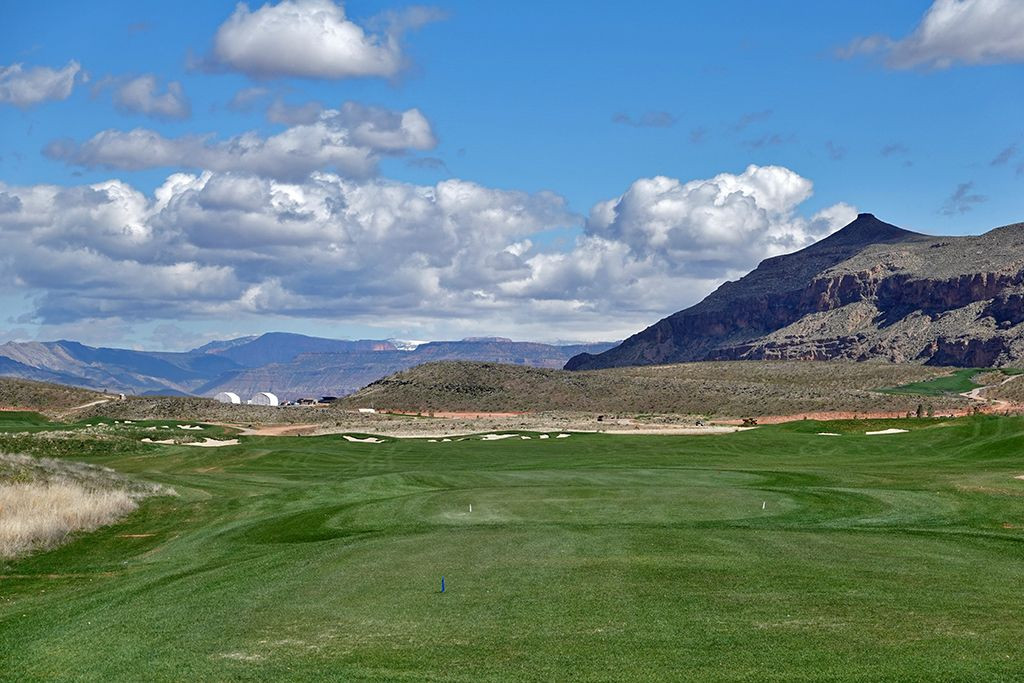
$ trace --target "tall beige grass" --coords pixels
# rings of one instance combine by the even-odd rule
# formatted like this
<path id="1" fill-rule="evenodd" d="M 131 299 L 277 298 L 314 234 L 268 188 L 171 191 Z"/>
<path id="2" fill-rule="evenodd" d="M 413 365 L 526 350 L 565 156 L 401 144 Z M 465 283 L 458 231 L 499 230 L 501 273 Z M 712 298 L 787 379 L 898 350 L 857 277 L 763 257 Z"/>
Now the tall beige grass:
<path id="1" fill-rule="evenodd" d="M 76 532 L 86 532 L 114 522 L 136 509 L 140 500 L 152 495 L 176 495 L 175 491 L 161 485 L 134 480 L 105 467 L 53 458 L 35 458 L 30 456 L 0 453 L 0 559 L 8 559 L 59 545 Z"/>
<path id="2" fill-rule="evenodd" d="M 33 551 L 54 547 L 67 539 L 70 534 L 79 531 L 91 531 L 108 524 L 136 509 L 137 504 L 130 493 L 119 489 L 101 490 L 90 489 L 75 483 L 29 483 L 0 484 L 0 557 L 11 558 Z"/>

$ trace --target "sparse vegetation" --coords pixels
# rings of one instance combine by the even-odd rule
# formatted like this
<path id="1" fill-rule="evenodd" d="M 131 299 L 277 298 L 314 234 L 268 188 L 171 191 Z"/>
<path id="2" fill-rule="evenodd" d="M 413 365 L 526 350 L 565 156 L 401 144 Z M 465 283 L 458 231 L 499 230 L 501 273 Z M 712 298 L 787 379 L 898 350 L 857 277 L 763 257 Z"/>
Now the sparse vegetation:
<path id="1" fill-rule="evenodd" d="M 0 378 L 0 408 L 28 410 L 54 415 L 60 415 L 66 413 L 68 409 L 105 398 L 102 393 L 70 386 L 10 378 Z"/>
<path id="2" fill-rule="evenodd" d="M 338 406 L 449 411 L 531 411 L 562 410 L 601 413 L 671 413 L 728 417 L 824 411 L 872 412 L 913 410 L 917 401 L 898 392 L 882 394 L 872 391 L 875 387 L 923 381 L 949 375 L 950 369 L 911 365 L 841 362 L 739 362 L 731 361 L 570 372 L 483 363 L 438 363 L 424 365 L 375 382 L 356 394 L 340 401 Z M 938 410 L 964 404 L 960 397 L 938 397 L 935 403 Z"/>

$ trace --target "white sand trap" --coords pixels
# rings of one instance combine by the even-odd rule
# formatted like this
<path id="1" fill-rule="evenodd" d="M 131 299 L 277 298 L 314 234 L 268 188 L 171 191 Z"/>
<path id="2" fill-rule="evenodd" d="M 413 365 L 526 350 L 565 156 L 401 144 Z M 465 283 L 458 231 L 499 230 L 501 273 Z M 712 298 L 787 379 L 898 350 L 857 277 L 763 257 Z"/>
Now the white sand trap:
<path id="1" fill-rule="evenodd" d="M 238 439 L 222 440 L 216 440 L 211 438 L 207 438 L 202 442 L 186 443 L 181 445 L 200 447 L 219 447 L 236 445 L 239 443 Z"/>
<path id="2" fill-rule="evenodd" d="M 449 438 L 444 438 L 440 441 L 445 442 L 450 442 L 453 440 Z"/>
<path id="3" fill-rule="evenodd" d="M 148 438 L 143 438 L 141 441 L 145 443 L 164 444 L 172 445 L 176 443 L 174 439 L 162 440 L 155 440 Z"/>
<path id="4" fill-rule="evenodd" d="M 817 434 L 819 435 L 826 436 L 840 436 L 840 434 L 838 433 L 825 432 L 821 432 Z"/>
<path id="5" fill-rule="evenodd" d="M 178 429 L 193 431 L 198 430 L 202 430 L 204 427 L 187 424 L 185 425 L 177 425 Z"/>
<path id="6" fill-rule="evenodd" d="M 561 433 L 556 436 L 556 438 L 560 439 L 564 438 L 568 438 L 572 435 L 565 433 Z"/>
<path id="7" fill-rule="evenodd" d="M 905 433 L 909 430 L 893 428 L 877 431 L 868 431 L 864 433 L 867 435 L 881 435 L 901 433 Z"/>
<path id="8" fill-rule="evenodd" d="M 521 440 L 531 440 L 532 437 L 528 436 L 520 436 Z"/>
<path id="9" fill-rule="evenodd" d="M 514 438 L 518 435 L 512 434 L 486 434 L 481 437 L 481 440 L 490 441 L 506 439 L 510 438 Z"/>
<path id="10" fill-rule="evenodd" d="M 126 420 L 122 423 L 125 424 L 134 424 L 134 422 L 130 420 Z"/>
<path id="11" fill-rule="evenodd" d="M 543 434 L 538 437 L 541 439 L 546 439 L 550 438 L 549 435 L 545 434 Z"/>
<path id="12" fill-rule="evenodd" d="M 1020 475 L 1018 475 L 1014 477 L 1014 479 L 1023 480 L 1024 480 L 1024 474 Z"/>
<path id="13" fill-rule="evenodd" d="M 164 426 L 160 426 L 160 429 L 170 429 L 170 427 L 166 425 L 162 425 Z"/>
<path id="14" fill-rule="evenodd" d="M 439 441 L 436 439 L 428 439 L 428 443 L 436 443 Z"/>
<path id="15" fill-rule="evenodd" d="M 350 442 L 363 443 L 372 443 L 376 444 L 383 443 L 384 441 L 375 437 L 370 437 L 362 439 L 348 435 L 343 435 L 344 439 Z"/>

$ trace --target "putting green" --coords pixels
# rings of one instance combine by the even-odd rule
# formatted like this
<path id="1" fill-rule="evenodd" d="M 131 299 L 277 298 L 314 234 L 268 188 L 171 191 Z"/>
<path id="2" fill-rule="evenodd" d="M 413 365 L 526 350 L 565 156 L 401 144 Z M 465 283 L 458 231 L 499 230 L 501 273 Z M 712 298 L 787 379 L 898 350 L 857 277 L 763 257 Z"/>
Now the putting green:
<path id="1" fill-rule="evenodd" d="M 570 439 L 354 443 L 339 437 L 245 438 L 240 445 L 214 449 L 143 445 L 134 451 L 80 458 L 173 487 L 180 496 L 148 500 L 131 518 L 53 551 L 5 565 L 0 580 L 0 677 L 5 679 L 154 680 L 575 680 L 1012 679 L 1024 676 L 1020 616 L 1024 610 L 1024 479 L 1024 420 L 980 416 L 961 419 L 818 423 L 806 421 L 717 436 L 621 436 L 574 434 Z M 905 428 L 907 433 L 865 436 L 865 430 Z"/>

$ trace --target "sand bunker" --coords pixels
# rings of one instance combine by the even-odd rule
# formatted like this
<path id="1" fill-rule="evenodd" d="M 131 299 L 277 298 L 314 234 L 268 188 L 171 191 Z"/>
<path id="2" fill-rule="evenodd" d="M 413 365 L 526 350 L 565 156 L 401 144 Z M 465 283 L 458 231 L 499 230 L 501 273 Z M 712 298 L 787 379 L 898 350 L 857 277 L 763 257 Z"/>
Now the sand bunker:
<path id="1" fill-rule="evenodd" d="M 348 435 L 343 435 L 344 439 L 350 442 L 363 443 L 373 443 L 375 444 L 384 443 L 384 441 L 375 437 L 370 437 L 362 439 Z"/>
<path id="2" fill-rule="evenodd" d="M 154 440 L 147 437 L 140 440 L 145 443 L 164 444 L 168 444 L 172 445 L 176 443 L 174 439 L 160 440 Z"/>
<path id="3" fill-rule="evenodd" d="M 840 434 L 838 433 L 825 432 L 821 432 L 817 434 L 819 435 L 826 436 L 840 436 Z"/>
<path id="4" fill-rule="evenodd" d="M 893 428 L 877 431 L 868 431 L 864 433 L 867 435 L 881 435 L 901 433 L 905 433 L 909 430 Z"/>
<path id="5" fill-rule="evenodd" d="M 207 438 L 202 442 L 185 443 L 181 445 L 200 447 L 219 447 L 236 445 L 239 443 L 238 439 L 222 440 L 216 440 L 211 438 Z"/>
<path id="6" fill-rule="evenodd" d="M 514 434 L 487 434 L 480 436 L 481 440 L 490 441 L 506 439 L 510 438 L 514 438 L 518 435 Z"/>
<path id="7" fill-rule="evenodd" d="M 184 430 L 201 430 L 204 428 L 201 426 L 196 426 L 187 424 L 185 425 L 177 425 L 177 428 Z"/>
<path id="8" fill-rule="evenodd" d="M 559 439 L 568 438 L 572 435 L 565 433 L 561 433 L 555 437 Z"/>

